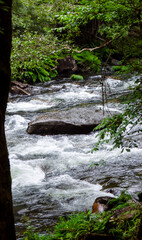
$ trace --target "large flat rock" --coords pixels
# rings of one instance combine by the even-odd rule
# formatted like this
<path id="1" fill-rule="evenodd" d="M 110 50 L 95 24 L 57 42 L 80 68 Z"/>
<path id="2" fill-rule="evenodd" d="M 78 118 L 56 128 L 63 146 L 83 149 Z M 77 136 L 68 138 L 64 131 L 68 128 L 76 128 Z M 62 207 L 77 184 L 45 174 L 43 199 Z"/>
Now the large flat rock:
<path id="1" fill-rule="evenodd" d="M 103 115 L 103 111 L 94 107 L 90 106 L 92 107 L 75 107 L 68 110 L 57 111 L 49 112 L 48 113 L 37 118 L 33 121 L 28 124 L 27 132 L 30 134 L 48 135 L 65 134 L 86 134 L 92 131 L 94 127 L 98 125 L 104 117 L 106 117 L 108 114 Z M 116 113 L 115 111 L 113 114 Z"/>

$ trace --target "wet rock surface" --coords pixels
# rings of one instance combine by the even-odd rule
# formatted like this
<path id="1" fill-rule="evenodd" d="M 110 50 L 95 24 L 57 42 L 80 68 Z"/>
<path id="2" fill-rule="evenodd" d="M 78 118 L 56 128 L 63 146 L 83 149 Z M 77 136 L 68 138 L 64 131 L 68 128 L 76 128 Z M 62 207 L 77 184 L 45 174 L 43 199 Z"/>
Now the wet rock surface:
<path id="1" fill-rule="evenodd" d="M 10 93 L 13 95 L 31 95 L 31 94 L 29 90 L 29 88 L 30 88 L 28 84 L 20 83 L 22 82 L 12 81 L 11 83 L 12 85 L 11 86 Z"/>
<path id="2" fill-rule="evenodd" d="M 71 56 L 67 56 L 66 58 L 58 60 L 58 64 L 57 69 L 60 74 L 66 74 L 64 73 L 69 74 L 70 72 L 70 74 L 78 71 L 78 67 L 76 62 L 74 58 Z"/>
<path id="3" fill-rule="evenodd" d="M 98 203 L 107 205 L 107 203 L 111 200 L 115 198 L 113 197 L 106 196 L 102 197 L 99 197 L 95 199 L 95 203 Z"/>
<path id="4" fill-rule="evenodd" d="M 30 122 L 28 126 L 27 131 L 29 134 L 50 135 L 63 134 L 86 134 L 94 130 L 92 129 L 99 124 L 103 118 L 107 116 L 107 114 L 103 115 L 103 111 L 102 110 L 98 110 L 94 107 L 75 107 L 68 110 L 60 111 L 56 111 L 50 112 L 35 119 L 35 121 Z M 114 113 L 116 114 L 115 110 L 114 112 Z"/>

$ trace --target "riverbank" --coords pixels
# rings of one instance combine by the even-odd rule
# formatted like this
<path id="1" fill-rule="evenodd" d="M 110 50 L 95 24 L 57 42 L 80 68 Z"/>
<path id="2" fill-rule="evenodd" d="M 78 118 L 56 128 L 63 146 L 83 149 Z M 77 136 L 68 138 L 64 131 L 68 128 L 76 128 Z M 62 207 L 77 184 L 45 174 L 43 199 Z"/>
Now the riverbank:
<path id="1" fill-rule="evenodd" d="M 122 240 L 142 240 L 142 205 L 132 199 L 130 195 L 122 193 L 119 198 L 110 199 L 104 198 L 99 198 L 99 201 L 105 203 L 99 205 L 105 205 L 106 210 L 102 213 L 98 213 L 98 209 L 97 212 L 93 203 L 93 211 L 88 211 L 70 215 L 66 218 L 60 218 L 60 222 L 55 225 L 53 233 L 47 233 L 43 235 L 37 233 L 30 227 L 26 230 L 24 239 L 29 240 L 33 239 L 36 240 L 57 240 L 61 239 L 74 240 L 117 240 L 117 239 Z"/>

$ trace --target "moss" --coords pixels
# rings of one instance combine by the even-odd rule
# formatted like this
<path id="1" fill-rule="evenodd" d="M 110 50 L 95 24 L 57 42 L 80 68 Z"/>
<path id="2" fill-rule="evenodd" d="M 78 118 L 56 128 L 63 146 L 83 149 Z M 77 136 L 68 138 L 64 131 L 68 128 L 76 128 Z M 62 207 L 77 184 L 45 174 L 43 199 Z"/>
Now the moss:
<path id="1" fill-rule="evenodd" d="M 70 80 L 83 80 L 83 76 L 74 74 L 73 75 L 72 74 L 70 78 L 72 79 Z"/>

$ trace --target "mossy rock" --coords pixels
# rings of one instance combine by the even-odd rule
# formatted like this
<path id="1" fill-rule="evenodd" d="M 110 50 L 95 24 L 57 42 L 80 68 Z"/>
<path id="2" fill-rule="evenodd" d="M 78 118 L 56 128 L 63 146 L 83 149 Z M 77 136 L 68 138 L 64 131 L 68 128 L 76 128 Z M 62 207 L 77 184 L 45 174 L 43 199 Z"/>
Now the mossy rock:
<path id="1" fill-rule="evenodd" d="M 74 74 L 72 75 L 71 75 L 70 79 L 73 80 L 83 80 L 84 79 L 83 76 Z"/>

